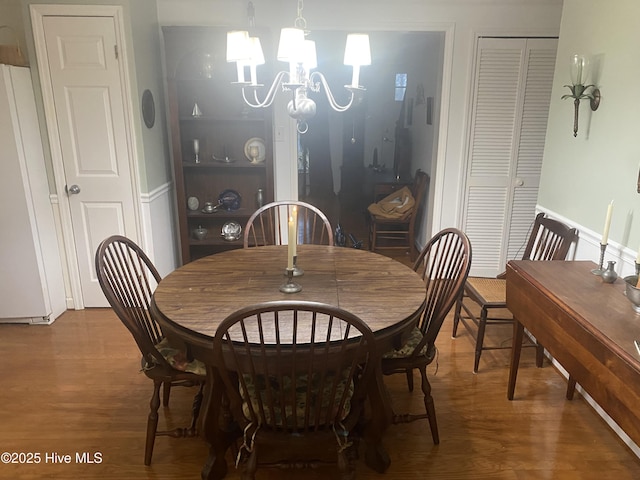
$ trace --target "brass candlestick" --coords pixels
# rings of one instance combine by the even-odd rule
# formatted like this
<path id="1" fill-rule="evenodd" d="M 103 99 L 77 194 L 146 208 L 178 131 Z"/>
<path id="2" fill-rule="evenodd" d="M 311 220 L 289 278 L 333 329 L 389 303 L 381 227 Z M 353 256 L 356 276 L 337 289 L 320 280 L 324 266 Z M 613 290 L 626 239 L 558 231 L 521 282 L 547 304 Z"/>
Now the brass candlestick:
<path id="1" fill-rule="evenodd" d="M 287 280 L 285 284 L 281 285 L 279 290 L 284 293 L 296 293 L 301 291 L 302 289 L 301 285 L 293 281 L 294 273 L 294 268 L 287 268 L 286 271 L 287 276 Z"/>
<path id="2" fill-rule="evenodd" d="M 603 267 L 604 257 L 607 246 L 607 244 L 600 244 L 600 254 L 599 265 L 598 269 L 594 269 L 590 272 L 596 275 L 602 275 L 603 271 Z"/>
<path id="3" fill-rule="evenodd" d="M 297 266 L 297 256 L 293 256 L 293 277 L 296 277 L 301 276 L 304 274 L 304 270 Z M 284 275 L 288 275 L 288 273 L 289 269 L 287 267 L 284 272 Z"/>

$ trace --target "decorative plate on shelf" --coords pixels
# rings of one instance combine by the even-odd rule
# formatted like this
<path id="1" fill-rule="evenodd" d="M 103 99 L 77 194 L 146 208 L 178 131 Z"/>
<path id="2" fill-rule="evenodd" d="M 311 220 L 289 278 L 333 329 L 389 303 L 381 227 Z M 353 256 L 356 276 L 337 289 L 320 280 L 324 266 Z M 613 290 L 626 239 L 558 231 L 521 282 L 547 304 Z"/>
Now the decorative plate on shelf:
<path id="1" fill-rule="evenodd" d="M 228 211 L 236 210 L 240 207 L 241 201 L 241 197 L 239 193 L 235 190 L 227 189 L 222 192 L 219 196 L 218 200 L 218 204 L 224 208 Z"/>
<path id="2" fill-rule="evenodd" d="M 264 161 L 266 157 L 266 150 L 265 141 L 261 138 L 255 137 L 250 139 L 245 143 L 244 150 L 245 155 L 250 162 L 255 164 L 260 163 Z"/>
<path id="3" fill-rule="evenodd" d="M 198 198 L 194 196 L 190 196 L 192 197 L 188 197 L 187 203 L 189 210 L 194 211 L 198 210 L 200 205 L 199 202 Z"/>

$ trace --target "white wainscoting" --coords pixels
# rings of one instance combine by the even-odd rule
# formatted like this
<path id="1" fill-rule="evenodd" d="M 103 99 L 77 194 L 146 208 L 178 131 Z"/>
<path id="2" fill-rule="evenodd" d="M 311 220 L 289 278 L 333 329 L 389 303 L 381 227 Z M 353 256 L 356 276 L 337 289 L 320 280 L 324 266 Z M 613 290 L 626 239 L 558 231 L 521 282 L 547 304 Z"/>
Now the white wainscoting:
<path id="1" fill-rule="evenodd" d="M 176 269 L 179 263 L 178 258 L 178 241 L 174 218 L 173 183 L 169 182 L 146 194 L 141 195 L 142 232 L 144 249 L 162 277 Z"/>
<path id="2" fill-rule="evenodd" d="M 568 258 L 574 260 L 590 260 L 595 263 L 599 263 L 600 253 L 600 244 L 602 232 L 595 232 L 584 227 L 554 212 L 538 206 L 536 212 L 543 212 L 548 216 L 564 223 L 569 226 L 577 229 L 579 233 L 579 237 L 576 244 L 569 253 Z M 637 252 L 612 241 L 609 239 L 604 258 L 604 266 L 606 267 L 608 261 L 616 261 L 616 271 L 621 278 L 626 276 L 635 274 L 635 263 Z"/>
<path id="3" fill-rule="evenodd" d="M 554 212 L 537 206 L 537 211 L 577 229 L 579 233 L 578 241 L 569 253 L 568 258 L 572 260 L 590 260 L 598 264 L 600 256 L 600 244 L 602 232 L 594 232 Z M 616 270 L 620 278 L 618 282 L 627 275 L 635 274 L 635 263 L 637 252 L 610 240 L 609 241 L 604 258 L 604 266 L 609 261 L 616 261 Z M 576 389 L 631 450 L 640 459 L 640 447 L 634 442 L 627 435 L 607 413 L 583 390 L 581 386 L 577 384 Z M 568 372 L 556 361 L 545 352 L 550 358 L 556 368 L 568 379 Z M 630 307 L 629 311 L 630 321 L 636 320 L 635 315 Z"/>

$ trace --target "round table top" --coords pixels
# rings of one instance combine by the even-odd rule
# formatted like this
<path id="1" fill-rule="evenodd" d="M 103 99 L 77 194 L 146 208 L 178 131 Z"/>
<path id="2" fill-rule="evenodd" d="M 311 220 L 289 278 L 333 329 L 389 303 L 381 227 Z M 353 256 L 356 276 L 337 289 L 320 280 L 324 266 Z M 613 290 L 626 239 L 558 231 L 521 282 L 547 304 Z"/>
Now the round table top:
<path id="1" fill-rule="evenodd" d="M 425 286 L 423 280 L 410 268 L 390 258 L 364 250 L 350 248 L 314 245 L 298 245 L 297 250 L 297 266 L 305 272 L 293 280 L 303 287 L 299 293 L 283 293 L 278 290 L 286 281 L 287 245 L 235 249 L 196 260 L 172 272 L 161 281 L 153 295 L 152 309 L 159 315 L 161 323 L 176 333 L 206 340 L 211 339 L 222 320 L 235 311 L 248 305 L 277 300 L 315 301 L 340 307 L 358 316 L 369 325 L 378 338 L 406 331 L 408 324 L 415 321 L 421 312 L 425 298 Z"/>

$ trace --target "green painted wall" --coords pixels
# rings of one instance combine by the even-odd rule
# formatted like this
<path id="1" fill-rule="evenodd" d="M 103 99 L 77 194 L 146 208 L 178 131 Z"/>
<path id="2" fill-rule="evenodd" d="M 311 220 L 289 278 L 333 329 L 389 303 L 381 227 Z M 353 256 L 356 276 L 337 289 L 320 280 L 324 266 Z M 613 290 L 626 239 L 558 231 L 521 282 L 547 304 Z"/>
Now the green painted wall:
<path id="1" fill-rule="evenodd" d="M 636 90 L 640 76 L 640 30 L 637 25 L 640 14 L 640 3 L 636 0 L 565 0 L 564 4 L 542 175 L 538 201 L 539 205 L 565 217 L 601 235 L 608 203 L 614 199 L 614 208 L 609 240 L 637 251 L 640 240 L 640 195 L 636 192 L 640 160 L 640 116 L 638 112 Z M 569 57 L 575 53 L 594 54 L 594 82 L 601 88 L 602 100 L 599 109 L 592 113 L 587 102 L 581 102 L 578 137 L 573 138 L 573 100 L 561 100 L 562 95 L 570 91 L 562 85 L 569 83 Z"/>

